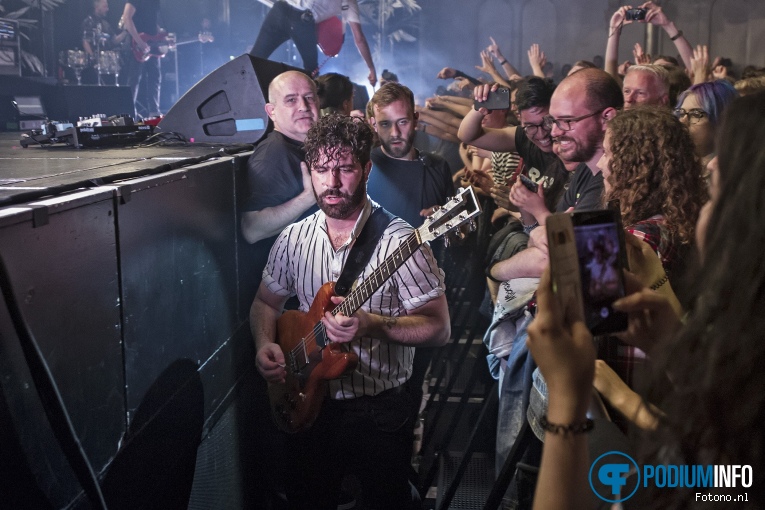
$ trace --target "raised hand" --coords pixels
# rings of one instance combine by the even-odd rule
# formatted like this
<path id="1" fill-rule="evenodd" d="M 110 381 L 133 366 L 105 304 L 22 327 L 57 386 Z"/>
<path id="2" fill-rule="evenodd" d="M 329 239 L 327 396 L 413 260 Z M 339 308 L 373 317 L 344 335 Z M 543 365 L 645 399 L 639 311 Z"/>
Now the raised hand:
<path id="1" fill-rule="evenodd" d="M 535 75 L 542 77 L 545 77 L 542 69 L 546 62 L 546 57 L 543 51 L 541 51 L 539 45 L 535 43 L 530 48 L 527 53 L 530 63 Z"/>
<path id="2" fill-rule="evenodd" d="M 455 77 L 456 75 L 456 70 L 453 68 L 448 67 L 444 67 L 437 75 L 437 78 L 442 79 L 450 79 Z"/>
<path id="3" fill-rule="evenodd" d="M 722 58 L 721 56 L 716 57 L 711 66 L 711 70 L 712 76 L 715 80 L 724 79 L 727 77 L 727 68 L 721 64 Z"/>
<path id="4" fill-rule="evenodd" d="M 698 84 L 706 82 L 710 74 L 708 48 L 706 45 L 697 45 L 693 51 L 693 55 L 691 59 L 691 67 L 693 75 L 693 83 Z"/>
<path id="5" fill-rule="evenodd" d="M 670 22 L 665 13 L 663 12 L 662 7 L 655 4 L 651 1 L 647 1 L 639 7 L 647 9 L 647 11 L 644 22 L 646 23 L 650 23 L 654 25 L 662 27 L 670 23 Z"/>
<path id="6" fill-rule="evenodd" d="M 490 53 L 486 50 L 481 52 L 482 65 L 480 66 L 476 65 L 475 68 L 480 71 L 484 72 L 490 75 L 490 76 L 496 74 L 497 72 L 492 60 Z"/>
<path id="7" fill-rule="evenodd" d="M 626 19 L 626 11 L 633 7 L 630 5 L 620 7 L 612 16 L 609 25 L 610 30 L 609 33 L 609 37 L 620 31 L 623 26 L 634 22 Z"/>
<path id="8" fill-rule="evenodd" d="M 490 38 L 491 44 L 487 46 L 486 50 L 496 58 L 501 61 L 502 59 L 502 55 L 499 47 L 495 40 L 491 36 Z"/>
<path id="9" fill-rule="evenodd" d="M 644 51 L 640 43 L 635 43 L 633 51 L 633 56 L 637 65 L 651 64 L 651 56 L 644 53 Z"/>
<path id="10" fill-rule="evenodd" d="M 620 65 L 619 66 L 617 71 L 620 76 L 625 76 L 627 72 L 628 68 L 633 64 L 629 61 L 625 61 Z"/>

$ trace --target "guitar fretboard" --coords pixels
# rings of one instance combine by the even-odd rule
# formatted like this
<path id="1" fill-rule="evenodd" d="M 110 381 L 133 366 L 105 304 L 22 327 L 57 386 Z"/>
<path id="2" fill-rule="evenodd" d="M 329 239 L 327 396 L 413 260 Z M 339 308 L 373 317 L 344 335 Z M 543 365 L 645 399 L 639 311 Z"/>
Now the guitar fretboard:
<path id="1" fill-rule="evenodd" d="M 406 262 L 422 244 L 416 230 L 390 255 L 386 258 L 384 262 L 367 278 L 350 293 L 343 302 L 332 311 L 333 316 L 341 313 L 346 316 L 350 316 L 364 304 L 376 290 L 380 288 L 387 279 Z"/>

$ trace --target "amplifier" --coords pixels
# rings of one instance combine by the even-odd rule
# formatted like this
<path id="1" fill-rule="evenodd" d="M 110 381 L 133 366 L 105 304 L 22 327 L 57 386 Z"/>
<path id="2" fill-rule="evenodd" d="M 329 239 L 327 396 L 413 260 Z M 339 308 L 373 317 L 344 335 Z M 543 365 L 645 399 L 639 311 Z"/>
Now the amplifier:
<path id="1" fill-rule="evenodd" d="M 35 130 L 23 135 L 20 144 L 25 148 L 29 145 L 35 143 L 43 145 L 62 143 L 76 148 L 128 146 L 142 143 L 154 133 L 154 126 L 149 125 L 107 126 L 84 126 L 80 127 L 67 124 L 48 123 L 39 131 Z"/>
<path id="2" fill-rule="evenodd" d="M 78 127 L 69 128 L 72 132 L 73 140 L 71 144 L 76 147 L 94 147 L 117 146 L 125 146 L 138 144 L 144 141 L 152 135 L 154 131 L 154 127 L 149 125 L 133 125 L 131 126 L 100 126 Z"/>

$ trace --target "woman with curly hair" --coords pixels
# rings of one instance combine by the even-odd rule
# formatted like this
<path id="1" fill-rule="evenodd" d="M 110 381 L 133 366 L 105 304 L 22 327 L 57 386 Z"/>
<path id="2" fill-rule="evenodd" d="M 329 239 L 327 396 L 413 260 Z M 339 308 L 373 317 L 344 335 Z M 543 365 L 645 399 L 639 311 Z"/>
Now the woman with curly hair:
<path id="1" fill-rule="evenodd" d="M 620 112 L 608 123 L 604 141 L 604 154 L 598 164 L 604 178 L 604 203 L 619 200 L 623 223 L 628 231 L 649 244 L 657 252 L 668 275 L 673 276 L 693 242 L 695 226 L 700 210 L 708 197 L 699 162 L 694 153 L 694 145 L 689 133 L 666 108 L 652 107 L 640 107 Z"/>
<path id="2" fill-rule="evenodd" d="M 653 252 L 659 256 L 664 272 L 673 284 L 677 281 L 693 245 L 695 226 L 701 209 L 707 197 L 706 186 L 690 134 L 667 108 L 642 106 L 620 112 L 608 122 L 604 142 L 604 155 L 598 163 L 604 178 L 604 204 L 618 199 L 623 223 L 628 232 L 648 244 Z M 607 402 L 628 420 L 643 428 L 652 428 L 655 421 L 638 405 L 641 400 L 632 389 L 645 357 L 634 347 L 613 338 L 598 342 L 598 361 L 594 385 Z M 618 418 L 616 422 L 626 428 L 626 423 Z"/>

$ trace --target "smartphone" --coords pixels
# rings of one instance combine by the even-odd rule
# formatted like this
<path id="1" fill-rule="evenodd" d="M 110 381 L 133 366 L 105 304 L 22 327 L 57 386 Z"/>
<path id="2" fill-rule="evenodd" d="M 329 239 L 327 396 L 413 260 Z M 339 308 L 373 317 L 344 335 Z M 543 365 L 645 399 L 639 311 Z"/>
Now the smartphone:
<path id="1" fill-rule="evenodd" d="M 530 178 L 523 174 L 521 174 L 520 177 L 521 182 L 527 189 L 533 193 L 537 193 L 538 189 L 538 183 L 534 182 Z"/>
<path id="2" fill-rule="evenodd" d="M 547 221 L 548 240 L 553 281 L 560 281 L 562 304 L 566 307 L 575 306 L 574 311 L 579 312 L 593 335 L 599 335 L 624 331 L 627 327 L 627 315 L 613 309 L 612 303 L 625 295 L 624 275 L 622 270 L 626 263 L 626 252 L 619 212 L 611 209 L 563 214 L 570 218 L 570 231 L 567 222 L 555 219 L 550 228 L 550 219 L 558 215 L 551 216 Z M 558 274 L 562 271 L 575 274 Z M 577 295 L 569 296 L 578 289 Z M 572 284 L 570 280 L 579 280 Z"/>
<path id="3" fill-rule="evenodd" d="M 493 110 L 510 109 L 510 92 L 508 88 L 504 87 L 500 87 L 495 90 L 490 91 L 486 101 L 474 101 L 474 108 L 477 110 L 482 107 L 488 110 Z"/>
<path id="4" fill-rule="evenodd" d="M 647 10 L 643 8 L 634 8 L 626 11 L 626 20 L 631 21 L 644 21 L 647 13 Z"/>

